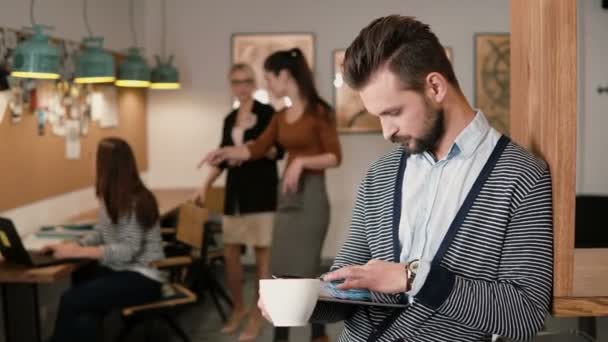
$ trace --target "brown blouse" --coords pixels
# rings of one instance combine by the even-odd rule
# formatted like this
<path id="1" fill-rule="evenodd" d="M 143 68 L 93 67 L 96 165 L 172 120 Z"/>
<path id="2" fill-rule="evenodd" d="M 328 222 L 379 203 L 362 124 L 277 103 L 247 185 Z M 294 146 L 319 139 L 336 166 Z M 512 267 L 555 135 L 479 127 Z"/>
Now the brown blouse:
<path id="1" fill-rule="evenodd" d="M 248 146 L 252 159 L 258 159 L 263 158 L 267 151 L 278 142 L 285 150 L 288 154 L 287 166 L 297 157 L 306 156 L 312 156 L 327 153 L 331 153 L 335 155 L 339 164 L 341 160 L 341 148 L 335 123 L 324 118 L 319 115 L 308 113 L 304 113 L 294 122 L 288 124 L 286 111 L 281 111 L 273 116 L 272 120 L 263 133 L 254 142 L 249 144 Z M 323 174 L 324 170 L 306 170 L 311 173 Z"/>

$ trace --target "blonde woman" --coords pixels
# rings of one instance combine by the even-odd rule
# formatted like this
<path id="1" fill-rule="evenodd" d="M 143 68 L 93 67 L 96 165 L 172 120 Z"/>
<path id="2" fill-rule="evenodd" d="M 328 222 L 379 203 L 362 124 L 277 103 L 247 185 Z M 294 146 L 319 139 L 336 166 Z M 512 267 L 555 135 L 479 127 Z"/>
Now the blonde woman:
<path id="1" fill-rule="evenodd" d="M 233 299 L 234 305 L 230 318 L 221 331 L 225 333 L 232 333 L 238 330 L 247 313 L 243 298 L 243 271 L 240 259 L 242 245 L 253 246 L 255 251 L 257 280 L 270 277 L 269 265 L 274 216 L 277 200 L 277 187 L 278 179 L 276 159 L 282 157 L 282 149 L 273 146 L 263 158 L 253 161 L 233 163 L 222 163 L 211 167 L 197 195 L 197 201 L 203 203 L 208 189 L 226 168 L 227 173 L 223 222 L 223 240 L 225 248 L 226 282 Z M 274 109 L 253 99 L 253 93 L 256 88 L 254 73 L 250 66 L 245 64 L 234 64 L 230 70 L 229 77 L 232 94 L 239 102 L 239 107 L 230 112 L 224 120 L 221 147 L 236 146 L 243 146 L 256 139 L 270 123 L 274 115 Z M 239 338 L 239 341 L 255 340 L 263 323 L 263 319 L 256 305 L 257 297 L 252 303 L 247 323 Z"/>

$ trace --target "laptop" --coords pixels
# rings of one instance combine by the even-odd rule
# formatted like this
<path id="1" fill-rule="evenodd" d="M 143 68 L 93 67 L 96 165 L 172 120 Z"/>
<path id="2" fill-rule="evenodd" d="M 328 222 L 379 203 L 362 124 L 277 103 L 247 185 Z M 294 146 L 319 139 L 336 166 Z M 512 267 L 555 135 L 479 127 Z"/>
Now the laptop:
<path id="1" fill-rule="evenodd" d="M 41 252 L 27 251 L 24 246 L 20 237 L 13 223 L 10 219 L 0 217 L 0 252 L 7 261 L 18 264 L 35 267 L 42 267 L 78 261 L 73 259 L 56 259 L 50 254 L 46 254 Z"/>

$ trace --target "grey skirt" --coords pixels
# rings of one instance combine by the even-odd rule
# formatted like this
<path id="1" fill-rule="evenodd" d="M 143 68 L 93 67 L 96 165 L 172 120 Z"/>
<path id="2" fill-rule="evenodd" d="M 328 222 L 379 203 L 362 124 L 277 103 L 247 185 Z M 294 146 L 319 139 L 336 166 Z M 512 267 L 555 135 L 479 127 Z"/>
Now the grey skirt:
<path id="1" fill-rule="evenodd" d="M 280 186 L 271 247 L 271 272 L 275 275 L 291 275 L 303 277 L 318 277 L 320 273 L 321 252 L 329 224 L 329 204 L 324 175 L 317 175 L 305 174 L 300 181 L 300 187 L 297 193 L 283 194 Z"/>

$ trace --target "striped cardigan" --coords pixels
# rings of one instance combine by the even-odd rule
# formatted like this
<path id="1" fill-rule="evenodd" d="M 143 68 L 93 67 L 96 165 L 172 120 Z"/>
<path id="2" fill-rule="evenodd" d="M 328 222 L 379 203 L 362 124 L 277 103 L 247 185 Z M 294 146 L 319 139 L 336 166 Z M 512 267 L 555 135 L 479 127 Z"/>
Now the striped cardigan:
<path id="1" fill-rule="evenodd" d="M 359 306 L 331 303 L 318 303 L 311 321 L 326 322 L 345 320 L 345 327 L 338 341 L 489 341 L 494 334 L 517 340 L 531 339 L 542 326 L 550 303 L 552 284 L 552 198 L 550 173 L 546 164 L 503 136 L 500 139 L 448 230 L 432 263 L 431 270 L 423 286 L 410 305 L 403 309 L 387 309 L 380 307 Z M 349 265 L 361 265 L 372 259 L 399 262 L 400 246 L 398 235 L 401 205 L 401 186 L 407 158 L 402 148 L 397 148 L 372 165 L 360 185 L 348 238 L 337 256 L 332 269 L 337 269 Z M 390 295 L 371 293 L 375 302 L 407 303 L 408 299 L 405 294 Z"/>

